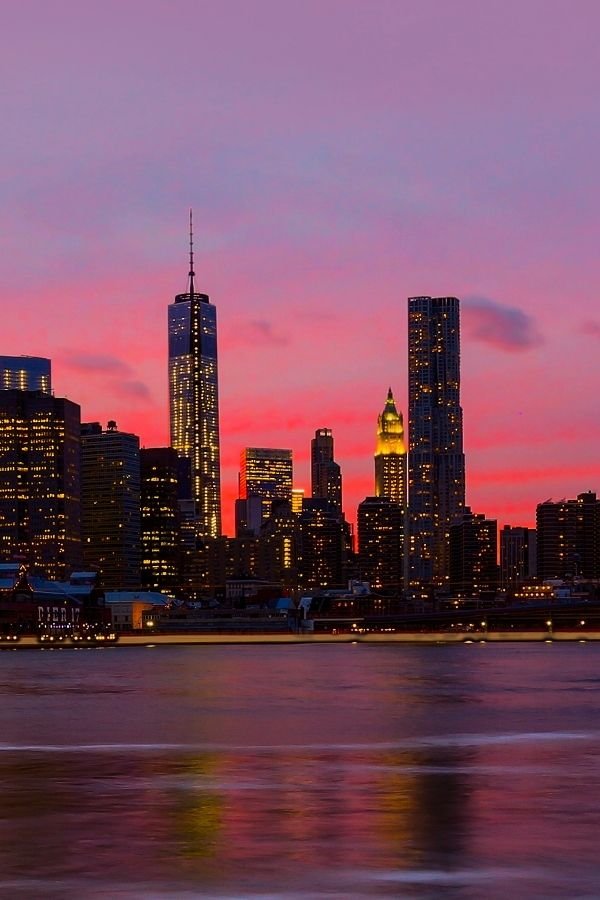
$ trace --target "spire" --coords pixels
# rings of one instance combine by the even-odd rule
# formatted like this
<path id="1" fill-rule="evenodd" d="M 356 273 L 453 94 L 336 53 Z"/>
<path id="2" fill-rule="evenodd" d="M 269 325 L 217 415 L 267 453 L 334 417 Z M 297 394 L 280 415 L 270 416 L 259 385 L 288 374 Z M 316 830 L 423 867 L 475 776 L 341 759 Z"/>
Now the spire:
<path id="1" fill-rule="evenodd" d="M 194 266 L 193 233 L 193 212 L 190 207 L 189 216 L 189 266 L 190 264 L 189 273 L 189 293 L 192 297 L 195 291 L 194 286 L 194 275 L 195 277 Z"/>

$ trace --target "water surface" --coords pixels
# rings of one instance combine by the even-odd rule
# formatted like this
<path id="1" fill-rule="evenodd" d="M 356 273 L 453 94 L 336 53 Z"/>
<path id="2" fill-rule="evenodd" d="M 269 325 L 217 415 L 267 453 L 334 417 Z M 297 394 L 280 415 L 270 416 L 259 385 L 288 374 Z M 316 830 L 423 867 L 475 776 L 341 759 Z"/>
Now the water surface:
<path id="1" fill-rule="evenodd" d="M 600 893 L 600 808 L 599 644 L 476 644 L 447 646 L 361 645 L 236 646 L 18 650 L 0 652 L 0 897 L 89 898 L 283 897 L 296 898 L 408 897 L 413 898 L 597 897 Z"/>

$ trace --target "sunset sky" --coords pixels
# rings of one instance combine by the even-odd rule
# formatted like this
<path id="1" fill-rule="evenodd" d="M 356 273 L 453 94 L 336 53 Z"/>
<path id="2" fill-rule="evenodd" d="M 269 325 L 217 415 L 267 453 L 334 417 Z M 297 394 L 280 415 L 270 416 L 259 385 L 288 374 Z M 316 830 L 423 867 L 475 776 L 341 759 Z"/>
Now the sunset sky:
<path id="1" fill-rule="evenodd" d="M 390 385 L 403 412 L 407 405 L 407 296 L 425 294 L 458 296 L 462 305 L 462 382 L 468 503 L 503 524 L 533 524 L 536 502 L 600 488 L 600 206 L 598 97 L 600 7 L 597 2 L 418 0 L 241 0 L 237 2 L 4 0 L 0 14 L 0 288 L 3 312 L 0 353 L 50 356 L 55 393 L 81 403 L 83 421 L 114 419 L 148 446 L 168 444 L 167 365 L 167 306 L 187 285 L 187 209 L 195 209 L 197 286 L 218 306 L 223 508 L 226 531 L 230 532 L 240 452 L 245 445 L 293 448 L 296 486 L 309 488 L 309 441 L 319 426 L 333 429 L 348 518 L 354 520 L 357 503 L 372 491 L 376 421 Z"/>

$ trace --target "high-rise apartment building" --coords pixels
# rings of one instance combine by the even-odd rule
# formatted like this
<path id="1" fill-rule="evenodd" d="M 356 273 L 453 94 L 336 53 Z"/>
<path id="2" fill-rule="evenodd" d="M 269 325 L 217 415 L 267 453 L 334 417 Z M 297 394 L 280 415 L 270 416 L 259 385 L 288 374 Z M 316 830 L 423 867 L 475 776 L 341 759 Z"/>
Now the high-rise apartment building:
<path id="1" fill-rule="evenodd" d="M 536 513 L 537 535 L 537 575 L 544 579 L 574 577 L 582 577 L 588 579 L 600 579 L 600 501 L 594 492 L 589 491 L 578 495 L 575 500 L 546 501 L 538 505 Z"/>
<path id="2" fill-rule="evenodd" d="M 221 532 L 220 457 L 216 310 L 206 294 L 195 292 L 191 219 L 190 212 L 190 263 L 188 291 L 176 296 L 168 311 L 169 347 L 169 387 L 171 444 L 180 456 L 190 460 L 191 474 L 190 494 L 194 502 L 198 534 L 203 537 L 218 537 Z"/>
<path id="3" fill-rule="evenodd" d="M 503 588 L 513 591 L 520 586 L 528 579 L 535 576 L 537 571 L 537 535 L 535 529 L 525 527 L 505 525 L 500 532 L 500 558 L 501 584 Z"/>
<path id="4" fill-rule="evenodd" d="M 136 435 L 119 431 L 115 422 L 110 421 L 105 432 L 99 423 L 84 423 L 81 427 L 81 513 L 83 556 L 86 566 L 99 570 L 104 586 L 109 589 L 136 588 L 140 585 L 140 469 L 139 439 Z"/>
<path id="5" fill-rule="evenodd" d="M 405 511 L 407 502 L 407 457 L 404 436 L 403 416 L 397 410 L 392 391 L 390 387 L 384 409 L 378 417 L 377 438 L 376 449 L 374 458 L 375 464 L 375 496 L 380 497 L 387 497 Z"/>
<path id="6" fill-rule="evenodd" d="M 46 394 L 51 394 L 51 359 L 28 356 L 0 356 L 0 390 L 7 390 L 14 389 L 32 391 L 40 391 Z"/>
<path id="7" fill-rule="evenodd" d="M 400 504 L 385 496 L 366 497 L 359 505 L 357 512 L 358 542 L 359 546 L 358 559 L 358 573 L 360 578 L 368 582 L 376 590 L 384 590 L 398 594 L 402 589 L 403 573 L 404 510 Z"/>
<path id="8" fill-rule="evenodd" d="M 409 577 L 411 585 L 445 585 L 449 578 L 449 528 L 462 517 L 465 501 L 465 467 L 463 449 L 462 410 L 460 404 L 460 337 L 459 302 L 457 298 L 411 297 L 408 301 L 409 407 L 409 442 L 408 465 L 409 501 Z"/>
<path id="9" fill-rule="evenodd" d="M 450 526 L 450 588 L 461 596 L 476 596 L 482 593 L 494 593 L 498 585 L 497 542 L 497 521 L 488 519 L 482 514 L 473 514 L 469 507 L 465 507 L 461 517 Z"/>
<path id="10" fill-rule="evenodd" d="M 316 499 L 324 499 L 329 501 L 336 512 L 341 513 L 342 509 L 342 479 L 340 466 L 334 461 L 334 442 L 331 429 L 323 428 L 316 430 L 315 435 L 311 442 L 311 471 L 312 497 Z"/>
<path id="11" fill-rule="evenodd" d="M 180 585 L 180 515 L 178 497 L 179 456 L 173 447 L 145 448 L 140 450 L 141 496 L 141 582 L 144 587 L 174 592 Z"/>
<path id="12" fill-rule="evenodd" d="M 261 522 L 267 521 L 271 514 L 273 501 L 281 500 L 291 504 L 293 475 L 292 451 L 287 449 L 255 448 L 246 448 L 241 452 L 239 483 L 239 498 L 251 505 L 252 498 L 261 498 Z M 255 523 L 251 525 L 249 516 L 247 516 L 247 525 L 253 533 L 257 533 Z M 238 504 L 235 512 L 242 518 L 242 507 Z"/>
<path id="13" fill-rule="evenodd" d="M 79 431 L 80 427 L 80 407 L 69 400 L 56 398 L 40 391 L 17 390 L 0 390 L 0 558 L 7 561 L 18 559 L 33 568 L 40 568 L 48 577 L 62 579 L 81 565 Z"/>

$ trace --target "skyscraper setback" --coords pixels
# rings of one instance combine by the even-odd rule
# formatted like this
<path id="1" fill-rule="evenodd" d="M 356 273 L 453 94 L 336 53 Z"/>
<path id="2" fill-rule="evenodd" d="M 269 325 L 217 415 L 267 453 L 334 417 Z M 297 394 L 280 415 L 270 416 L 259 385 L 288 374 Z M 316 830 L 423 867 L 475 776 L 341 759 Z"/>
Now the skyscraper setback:
<path id="1" fill-rule="evenodd" d="M 192 215 L 190 210 L 190 260 L 188 292 L 176 296 L 168 311 L 169 345 L 169 387 L 171 444 L 180 456 L 190 461 L 191 475 L 190 499 L 194 501 L 198 535 L 202 537 L 218 537 L 221 532 L 220 451 L 219 423 L 216 308 L 210 303 L 208 295 L 195 292 L 194 277 Z"/>
<path id="2" fill-rule="evenodd" d="M 460 336 L 459 299 L 452 297 L 435 298 L 424 296 L 408 298 L 409 399 L 409 579 L 411 584 L 447 584 L 449 576 L 449 529 L 462 515 L 465 502 L 465 466 L 463 450 L 462 410 L 460 404 Z"/>
<path id="3" fill-rule="evenodd" d="M 336 512 L 342 513 L 342 479 L 340 466 L 334 460 L 334 443 L 331 429 L 321 428 L 315 432 L 315 436 L 311 442 L 311 475 L 312 497 L 316 499 L 324 499 L 329 501 Z"/>

